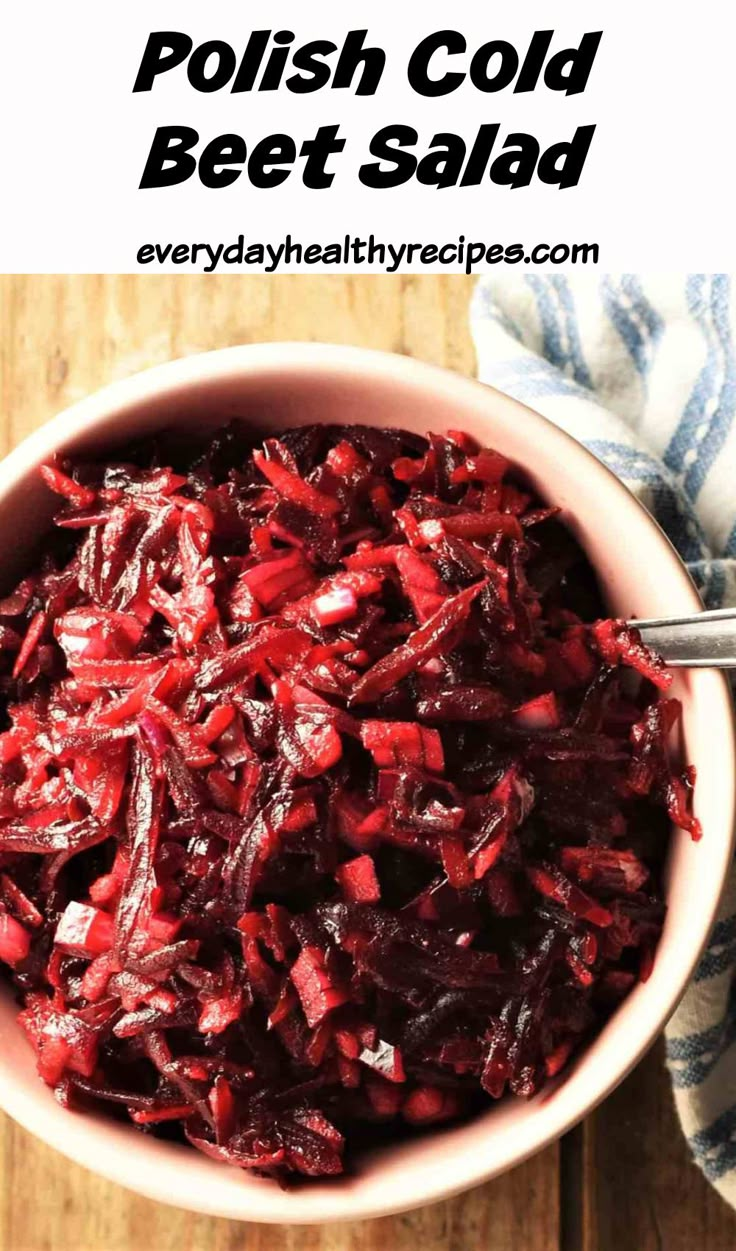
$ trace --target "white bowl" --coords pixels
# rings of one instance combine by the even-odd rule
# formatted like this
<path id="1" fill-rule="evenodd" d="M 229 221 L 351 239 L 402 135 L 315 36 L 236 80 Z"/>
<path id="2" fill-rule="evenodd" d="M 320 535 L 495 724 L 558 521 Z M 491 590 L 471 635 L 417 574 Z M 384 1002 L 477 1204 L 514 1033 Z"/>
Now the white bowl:
<path id="1" fill-rule="evenodd" d="M 0 1105 L 23 1126 L 77 1162 L 151 1198 L 209 1214 L 260 1222 L 320 1222 L 381 1216 L 447 1197 L 512 1167 L 565 1132 L 601 1101 L 623 1078 L 654 1040 L 681 997 L 709 933 L 732 856 L 734 821 L 734 736 L 730 697 L 725 678 L 715 671 L 697 670 L 677 676 L 676 692 L 683 703 L 683 750 L 698 772 L 696 806 L 705 834 L 697 846 L 682 832 L 674 833 L 668 867 L 668 913 L 652 976 L 637 987 L 560 1083 L 528 1102 L 510 1099 L 475 1120 L 368 1154 L 356 1175 L 284 1191 L 274 1183 L 216 1163 L 193 1150 L 161 1142 L 99 1116 L 64 1111 L 36 1075 L 34 1056 L 15 1020 L 18 1009 L 8 992 L 0 1000 Z M 35 469 L 58 451 L 99 450 L 167 425 L 206 431 L 238 415 L 267 430 L 315 421 L 397 425 L 419 432 L 460 427 L 522 465 L 541 495 L 558 504 L 596 568 L 612 613 L 645 617 L 697 611 L 699 599 L 680 560 L 654 521 L 616 478 L 576 442 L 528 408 L 489 387 L 400 356 L 322 345 L 273 344 L 229 349 L 179 360 L 118 382 L 65 411 L 29 437 L 0 464 L 0 521 L 4 535 L 2 581 L 8 586 L 19 573 L 50 518 L 54 506 Z"/>

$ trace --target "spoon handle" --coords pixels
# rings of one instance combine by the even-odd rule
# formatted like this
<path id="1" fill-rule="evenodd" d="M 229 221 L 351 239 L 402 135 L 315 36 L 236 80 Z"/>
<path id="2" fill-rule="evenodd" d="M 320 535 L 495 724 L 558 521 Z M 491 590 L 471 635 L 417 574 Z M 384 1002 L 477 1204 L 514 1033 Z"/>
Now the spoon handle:
<path id="1" fill-rule="evenodd" d="M 724 608 L 681 617 L 634 620 L 628 623 L 641 632 L 643 641 L 663 658 L 669 667 L 695 667 L 736 668 L 736 608 Z"/>

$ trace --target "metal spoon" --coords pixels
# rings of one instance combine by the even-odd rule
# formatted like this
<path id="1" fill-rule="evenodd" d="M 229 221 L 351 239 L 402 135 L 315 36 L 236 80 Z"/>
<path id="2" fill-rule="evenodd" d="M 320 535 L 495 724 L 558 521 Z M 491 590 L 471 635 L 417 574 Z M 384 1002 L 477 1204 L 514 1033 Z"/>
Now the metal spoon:
<path id="1" fill-rule="evenodd" d="M 724 608 L 681 617 L 634 620 L 627 623 L 641 632 L 643 641 L 664 659 L 668 666 L 679 667 L 697 667 L 736 668 L 736 608 Z"/>

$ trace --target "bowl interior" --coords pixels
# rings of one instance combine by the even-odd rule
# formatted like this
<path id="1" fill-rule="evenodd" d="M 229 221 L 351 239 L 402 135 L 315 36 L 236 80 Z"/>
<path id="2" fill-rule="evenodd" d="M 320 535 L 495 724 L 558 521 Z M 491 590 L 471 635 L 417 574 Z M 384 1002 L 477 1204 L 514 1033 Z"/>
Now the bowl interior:
<path id="1" fill-rule="evenodd" d="M 73 1115 L 61 1109 L 36 1075 L 33 1056 L 15 1022 L 16 1007 L 7 993 L 0 1000 L 0 1103 L 26 1127 L 79 1162 L 152 1197 L 188 1208 L 243 1219 L 280 1222 L 324 1221 L 382 1215 L 446 1196 L 516 1163 L 564 1131 L 610 1091 L 646 1049 L 677 1002 L 707 936 L 729 863 L 733 823 L 734 751 L 729 699 L 724 679 L 712 671 L 678 675 L 676 692 L 684 706 L 684 753 L 698 769 L 697 809 L 706 833 L 697 847 L 683 834 L 674 835 L 669 864 L 668 915 L 650 982 L 637 988 L 563 1081 L 529 1102 L 507 1100 L 473 1122 L 393 1145 L 365 1158 L 357 1176 L 283 1192 L 275 1184 L 223 1167 L 190 1150 L 154 1141 L 97 1116 Z M 0 580 L 7 586 L 22 569 L 49 520 L 55 503 L 33 470 L 56 449 L 97 453 L 164 426 L 203 433 L 237 415 L 264 431 L 316 421 L 401 426 L 420 432 L 458 427 L 499 448 L 521 466 L 540 494 L 558 505 L 595 566 L 612 613 L 655 616 L 698 608 L 697 595 L 666 539 L 621 484 L 573 441 L 524 407 L 488 388 L 402 358 L 342 349 L 272 345 L 266 348 L 233 349 L 165 366 L 107 389 L 43 427 L 0 465 L 0 527 L 14 541 L 4 546 Z"/>

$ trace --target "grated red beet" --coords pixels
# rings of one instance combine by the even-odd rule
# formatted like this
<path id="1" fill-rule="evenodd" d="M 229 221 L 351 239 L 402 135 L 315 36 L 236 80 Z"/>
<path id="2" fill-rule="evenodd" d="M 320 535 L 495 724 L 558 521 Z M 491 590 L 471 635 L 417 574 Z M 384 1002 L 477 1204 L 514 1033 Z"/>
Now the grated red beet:
<path id="1" fill-rule="evenodd" d="M 233 428 L 171 468 L 161 446 L 131 452 L 129 461 L 44 466 L 42 478 L 64 501 L 40 563 L 0 605 L 0 678 L 7 714 L 0 740 L 0 952 L 23 1004 L 20 1017 L 44 1079 L 71 1106 L 105 1105 L 146 1132 L 185 1140 L 215 1159 L 271 1174 L 334 1175 L 369 1138 L 470 1114 L 507 1092 L 528 1097 L 559 1072 L 650 966 L 665 913 L 660 880 L 671 820 L 699 837 L 691 806 L 694 772 L 672 773 L 666 746 L 680 707 L 660 695 L 669 675 L 623 622 L 602 620 L 593 575 L 560 520 L 511 476 L 507 460 L 457 432 L 427 438 L 358 426 L 293 429 L 257 448 Z"/>

